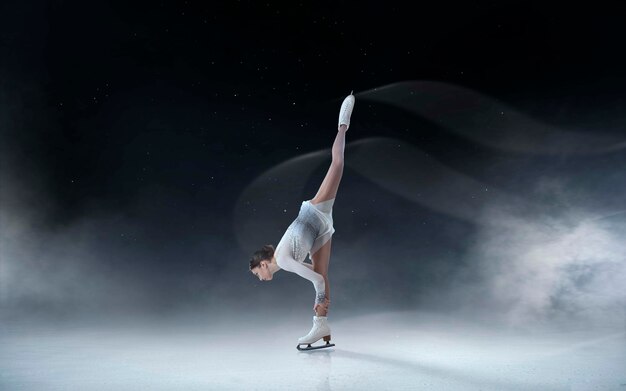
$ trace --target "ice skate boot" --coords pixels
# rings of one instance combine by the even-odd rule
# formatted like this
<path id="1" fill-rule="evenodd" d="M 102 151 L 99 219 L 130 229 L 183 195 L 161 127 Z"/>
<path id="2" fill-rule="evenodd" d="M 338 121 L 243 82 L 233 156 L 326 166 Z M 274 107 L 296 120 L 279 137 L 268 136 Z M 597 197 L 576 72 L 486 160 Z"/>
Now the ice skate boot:
<path id="1" fill-rule="evenodd" d="M 330 335 L 331 331 L 327 321 L 327 317 L 323 316 L 313 316 L 313 326 L 309 333 L 306 336 L 299 338 L 297 349 L 300 350 L 308 350 L 324 348 L 330 347 L 335 345 L 329 342 L 331 337 Z M 311 346 L 311 344 L 323 338 L 325 342 L 326 340 L 326 345 L 316 346 Z M 308 345 L 305 347 L 301 347 L 301 345 Z"/>
<path id="2" fill-rule="evenodd" d="M 350 124 L 350 119 L 353 109 L 355 101 L 355 98 L 351 91 L 350 95 L 349 95 L 344 99 L 340 109 L 338 126 L 339 128 L 342 124 L 346 125 L 346 131 Z"/>

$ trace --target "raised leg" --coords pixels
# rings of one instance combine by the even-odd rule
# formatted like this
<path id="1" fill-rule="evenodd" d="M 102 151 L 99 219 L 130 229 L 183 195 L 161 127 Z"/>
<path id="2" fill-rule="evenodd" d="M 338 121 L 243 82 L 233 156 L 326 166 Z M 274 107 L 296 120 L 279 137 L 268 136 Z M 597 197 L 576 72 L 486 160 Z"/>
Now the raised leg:
<path id="1" fill-rule="evenodd" d="M 317 193 L 314 198 L 309 201 L 313 204 L 315 204 L 335 198 L 343 174 L 344 162 L 345 134 L 347 129 L 346 125 L 341 125 L 337 133 L 332 149 L 332 161 L 329 169 Z"/>
<path id="2" fill-rule="evenodd" d="M 330 288 L 328 276 L 329 263 L 331 251 L 332 236 L 318 251 L 311 255 L 313 266 L 313 270 L 324 277 L 325 283 L 325 290 L 326 298 L 330 301 Z M 316 315 L 321 316 L 326 316 L 328 311 L 321 311 Z"/>

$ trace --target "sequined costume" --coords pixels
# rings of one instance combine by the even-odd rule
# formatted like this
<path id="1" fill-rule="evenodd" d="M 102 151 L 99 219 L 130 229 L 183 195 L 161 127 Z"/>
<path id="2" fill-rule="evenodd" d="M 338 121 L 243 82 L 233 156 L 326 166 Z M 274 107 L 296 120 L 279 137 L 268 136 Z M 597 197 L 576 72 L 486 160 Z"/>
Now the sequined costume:
<path id="1" fill-rule="evenodd" d="M 313 270 L 313 265 L 303 262 L 308 254 L 311 259 L 311 255 L 318 251 L 331 237 L 335 231 L 332 218 L 332 208 L 335 198 L 314 205 L 309 200 L 303 201 L 298 215 L 288 228 L 275 249 L 275 256 L 277 264 L 280 268 L 297 274 L 313 283 L 316 291 L 316 303 L 323 303 L 325 299 L 325 282 L 323 276 Z"/>

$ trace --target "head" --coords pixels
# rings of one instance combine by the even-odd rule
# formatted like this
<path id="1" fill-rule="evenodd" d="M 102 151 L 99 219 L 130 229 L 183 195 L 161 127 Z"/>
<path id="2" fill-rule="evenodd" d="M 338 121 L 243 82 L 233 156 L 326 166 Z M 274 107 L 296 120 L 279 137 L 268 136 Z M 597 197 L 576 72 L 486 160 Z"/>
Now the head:
<path id="1" fill-rule="evenodd" d="M 263 281 L 268 281 L 272 279 L 273 275 L 270 269 L 270 265 L 274 254 L 274 247 L 271 245 L 265 245 L 259 250 L 255 251 L 250 261 L 250 271 L 258 278 Z"/>

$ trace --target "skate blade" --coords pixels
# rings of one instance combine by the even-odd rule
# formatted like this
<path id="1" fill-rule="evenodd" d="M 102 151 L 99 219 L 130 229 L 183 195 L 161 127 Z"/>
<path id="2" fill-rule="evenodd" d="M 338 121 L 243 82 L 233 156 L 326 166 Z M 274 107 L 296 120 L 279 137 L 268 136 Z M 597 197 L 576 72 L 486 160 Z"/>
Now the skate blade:
<path id="1" fill-rule="evenodd" d="M 298 344 L 296 348 L 300 351 L 305 351 L 321 349 L 333 347 L 336 345 L 331 343 L 327 341 L 326 344 L 322 345 L 315 346 L 311 346 L 311 344 Z M 306 345 L 305 347 L 301 347 L 302 345 Z"/>

